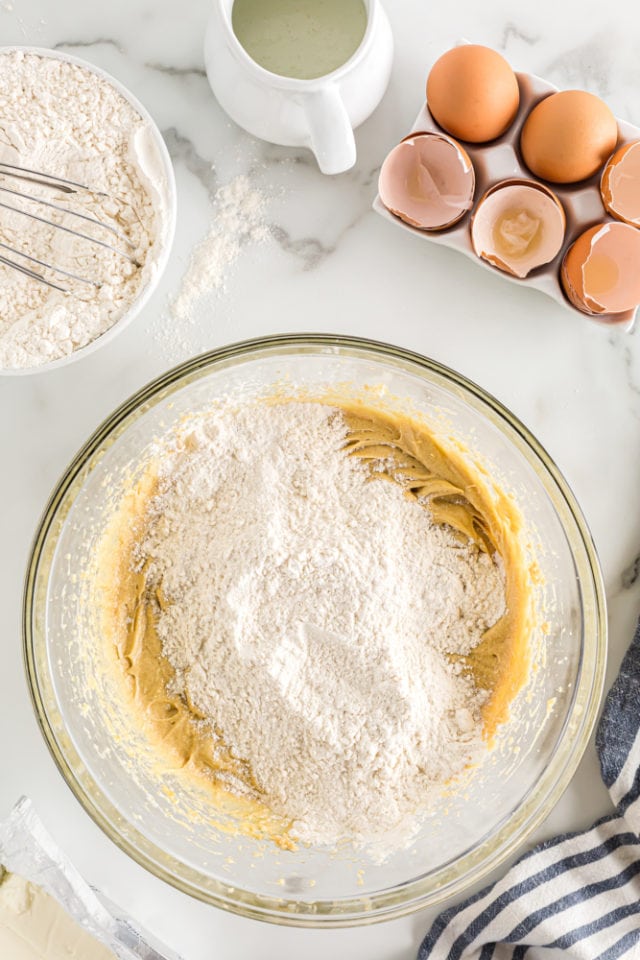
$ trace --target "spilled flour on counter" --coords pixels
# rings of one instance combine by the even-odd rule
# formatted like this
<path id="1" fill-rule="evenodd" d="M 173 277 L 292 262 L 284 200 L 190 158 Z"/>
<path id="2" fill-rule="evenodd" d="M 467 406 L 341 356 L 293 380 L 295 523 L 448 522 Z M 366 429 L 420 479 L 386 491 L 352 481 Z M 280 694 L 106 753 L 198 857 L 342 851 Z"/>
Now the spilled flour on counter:
<path id="1" fill-rule="evenodd" d="M 182 693 L 237 757 L 247 760 L 260 797 L 274 812 L 293 822 L 291 836 L 317 844 L 382 842 L 389 832 L 412 833 L 415 812 L 483 750 L 481 709 L 486 696 L 451 659 L 450 654 L 467 654 L 505 611 L 502 573 L 490 557 L 432 520 L 428 510 L 387 478 L 374 478 L 362 460 L 346 455 L 347 423 L 342 410 L 317 403 L 297 401 L 220 410 L 197 418 L 162 461 L 157 491 L 147 508 L 145 531 L 136 549 L 137 570 L 146 569 L 148 588 L 163 597 L 156 624 L 165 654 L 175 671 L 174 693 Z"/>
<path id="2" fill-rule="evenodd" d="M 264 221 L 266 198 L 255 186 L 247 175 L 239 175 L 230 182 L 217 190 L 214 200 L 214 220 L 207 234 L 194 251 L 182 282 L 180 292 L 171 305 L 171 311 L 174 318 L 179 321 L 191 320 L 194 307 L 203 296 L 223 289 L 229 268 L 238 257 L 244 244 L 261 242 L 268 237 L 268 229 Z"/>

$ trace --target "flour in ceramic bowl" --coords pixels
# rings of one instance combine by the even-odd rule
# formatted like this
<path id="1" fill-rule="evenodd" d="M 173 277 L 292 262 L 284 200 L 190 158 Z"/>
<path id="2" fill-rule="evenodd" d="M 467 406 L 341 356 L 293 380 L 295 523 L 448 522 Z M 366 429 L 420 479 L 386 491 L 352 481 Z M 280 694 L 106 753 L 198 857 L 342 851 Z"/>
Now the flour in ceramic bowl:
<path id="1" fill-rule="evenodd" d="M 291 402 L 223 410 L 197 418 L 162 461 L 158 485 L 136 553 L 138 569 L 146 568 L 152 589 L 160 589 L 164 599 L 157 624 L 164 651 L 175 671 L 175 686 L 222 737 L 236 756 L 248 761 L 260 795 L 274 812 L 293 821 L 292 835 L 316 844 L 382 842 L 389 831 L 411 834 L 417 810 L 483 750 L 481 712 L 484 696 L 450 656 L 467 654 L 504 611 L 504 586 L 500 569 L 490 557 L 431 519 L 430 512 L 395 483 L 373 478 L 361 460 L 345 455 L 346 422 L 339 409 L 313 402 Z"/>
<path id="2" fill-rule="evenodd" d="M 83 277 L 81 282 L 58 272 L 44 271 L 46 278 L 68 292 L 57 291 L 0 262 L 0 368 L 11 369 L 39 366 L 64 357 L 96 340 L 124 316 L 153 277 L 167 231 L 167 183 L 151 126 L 110 82 L 82 66 L 60 59 L 10 49 L 0 54 L 0 162 L 43 172 L 90 186 L 93 192 L 68 196 L 28 181 L 15 179 L 0 167 L 0 242 L 0 254 L 25 267 L 41 269 L 29 256 Z M 105 222 L 119 231 L 120 239 L 85 220 L 16 196 L 16 190 Z M 28 217 L 22 211 L 28 211 L 117 246 L 127 257 Z M 8 246 L 25 256 L 8 251 Z M 97 281 L 99 287 L 83 280 Z"/>

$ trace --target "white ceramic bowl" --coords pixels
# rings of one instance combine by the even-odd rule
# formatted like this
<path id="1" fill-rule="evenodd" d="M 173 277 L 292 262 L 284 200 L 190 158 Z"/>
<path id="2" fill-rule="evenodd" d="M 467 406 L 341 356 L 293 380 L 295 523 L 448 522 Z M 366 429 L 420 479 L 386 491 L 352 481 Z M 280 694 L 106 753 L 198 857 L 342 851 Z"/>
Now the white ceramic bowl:
<path id="1" fill-rule="evenodd" d="M 22 368 L 0 368 L 0 376 L 21 376 L 47 372 L 70 364 L 89 355 L 110 341 L 130 323 L 142 310 L 159 284 L 169 259 L 176 227 L 177 196 L 174 171 L 169 153 L 158 126 L 142 103 L 120 82 L 104 70 L 80 58 L 55 50 L 29 46 L 12 45 L 0 47 L 0 55 L 16 51 L 71 63 L 96 75 L 111 85 L 133 108 L 148 126 L 152 141 L 157 151 L 157 158 L 163 174 L 163 204 L 165 211 L 163 233 L 159 239 L 160 252 L 155 261 L 153 270 L 149 279 L 127 311 L 104 333 L 85 346 L 62 358 L 44 364 Z"/>

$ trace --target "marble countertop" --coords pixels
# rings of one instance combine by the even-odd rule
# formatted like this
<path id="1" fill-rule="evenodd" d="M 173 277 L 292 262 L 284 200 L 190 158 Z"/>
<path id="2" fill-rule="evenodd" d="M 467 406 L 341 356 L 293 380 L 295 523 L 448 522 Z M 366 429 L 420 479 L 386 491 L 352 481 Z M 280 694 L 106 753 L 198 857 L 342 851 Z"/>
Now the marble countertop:
<path id="1" fill-rule="evenodd" d="M 261 334 L 302 330 L 347 333 L 395 342 L 449 364 L 493 393 L 534 432 L 564 472 L 588 519 L 602 562 L 610 610 L 610 651 L 607 683 L 615 676 L 640 607 L 640 336 L 598 325 L 569 312 L 541 294 L 509 284 L 448 249 L 417 242 L 371 212 L 378 168 L 387 150 L 405 133 L 420 107 L 429 64 L 461 36 L 499 48 L 516 69 L 540 74 L 560 87 L 582 87 L 604 96 L 617 115 L 640 125 L 639 21 L 630 4 L 543 0 L 526 6 L 499 0 L 438 5 L 420 0 L 386 0 L 397 47 L 390 89 L 378 110 L 357 133 L 358 161 L 353 171 L 335 178 L 322 177 L 309 155 L 256 142 L 228 120 L 212 97 L 203 69 L 202 41 L 209 0 L 140 0 L 101 4 L 69 0 L 0 0 L 1 42 L 53 47 L 84 57 L 115 75 L 145 103 L 166 137 L 177 171 L 179 214 L 175 254 L 160 287 L 144 311 L 118 338 L 79 363 L 39 376 L 0 379 L 0 750 L 0 816 L 23 794 L 31 796 L 44 821 L 87 878 L 190 960 L 272 960 L 299 955 L 311 960 L 329 955 L 377 960 L 406 960 L 413 957 L 430 918 L 424 913 L 370 928 L 321 932 L 279 928 L 229 915 L 187 898 L 145 872 L 111 844 L 80 808 L 54 767 L 32 713 L 22 668 L 20 622 L 22 581 L 32 533 L 50 490 L 77 448 L 113 408 L 152 377 L 192 353 Z M 240 174 L 248 174 L 253 188 L 266 198 L 266 232 L 259 242 L 247 234 L 225 273 L 225 285 L 199 303 L 192 322 L 178 322 L 168 314 L 167 301 L 177 293 L 192 250 L 216 214 L 215 192 Z M 611 809 L 591 745 L 568 791 L 538 832 L 539 837 L 582 826 Z"/>

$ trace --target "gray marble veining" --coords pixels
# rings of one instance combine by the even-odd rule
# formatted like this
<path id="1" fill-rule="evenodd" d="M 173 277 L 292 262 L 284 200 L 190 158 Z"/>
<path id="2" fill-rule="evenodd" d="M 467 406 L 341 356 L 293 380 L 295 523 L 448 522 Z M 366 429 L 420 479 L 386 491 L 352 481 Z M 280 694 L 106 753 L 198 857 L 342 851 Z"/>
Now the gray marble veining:
<path id="1" fill-rule="evenodd" d="M 105 415 L 145 382 L 191 352 L 266 333 L 301 329 L 348 333 L 395 342 L 455 367 L 501 399 L 533 430 L 568 479 L 584 511 L 601 558 L 610 601 L 611 674 L 621 657 L 640 606 L 640 336 L 613 331 L 566 311 L 544 297 L 509 284 L 447 250 L 415 242 L 370 213 L 379 166 L 388 149 L 402 136 L 421 105 L 429 63 L 461 37 L 499 47 L 516 69 L 536 73 L 563 87 L 582 86 L 605 97 L 618 114 L 640 124 L 640 25 L 635 4 L 544 0 L 525 6 L 499 0 L 480 5 L 469 0 L 438 7 L 423 0 L 387 0 L 396 42 L 396 60 L 389 90 L 377 113 L 357 132 L 358 163 L 342 177 L 322 178 L 309 154 L 257 142 L 233 125 L 211 96 L 203 69 L 202 36 L 210 1 L 138 0 L 107 4 L 68 0 L 14 0 L 13 9 L 0 3 L 0 32 L 3 42 L 56 47 L 86 58 L 114 74 L 143 101 L 163 130 L 177 171 L 180 219 L 175 248 L 164 281 L 142 316 L 102 351 L 63 370 L 30 378 L 0 379 L 0 645 L 0 727 L 4 732 L 0 815 L 24 792 L 31 794 L 45 820 L 87 876 L 192 960 L 303 957 L 324 960 L 328 949 L 340 957 L 391 960 L 412 959 L 428 918 L 424 915 L 375 928 L 318 933 L 256 925 L 189 900 L 135 866 L 104 837 L 73 800 L 46 754 L 29 705 L 22 672 L 19 625 L 23 570 L 33 530 L 49 492 L 67 461 Z M 269 237 L 261 244 L 246 243 L 229 269 L 223 289 L 198 304 L 182 326 L 168 316 L 167 302 L 176 295 L 192 250 L 216 216 L 215 192 L 243 173 L 268 202 Z M 570 789 L 537 835 L 580 826 L 608 809 L 593 750 L 589 750 Z M 169 327 L 179 348 L 160 342 Z"/>

